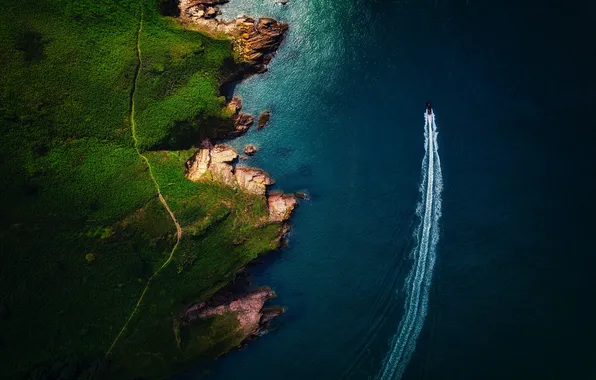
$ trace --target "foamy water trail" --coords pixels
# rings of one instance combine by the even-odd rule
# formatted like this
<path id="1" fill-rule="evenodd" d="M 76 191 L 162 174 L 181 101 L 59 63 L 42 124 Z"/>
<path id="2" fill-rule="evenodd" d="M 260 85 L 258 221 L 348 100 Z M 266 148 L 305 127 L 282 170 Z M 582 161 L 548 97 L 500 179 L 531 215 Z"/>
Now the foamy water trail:
<path id="1" fill-rule="evenodd" d="M 438 133 L 434 113 L 430 115 L 425 114 L 425 155 L 423 159 L 420 189 L 421 199 L 415 212 L 421 220 L 414 234 L 418 244 L 411 250 L 412 268 L 406 279 L 404 287 L 406 298 L 404 309 L 404 315 L 392 340 L 390 348 L 384 359 L 382 367 L 376 378 L 380 380 L 400 379 L 415 349 L 417 339 L 422 329 L 427 312 L 428 306 L 429 294 L 436 255 L 436 248 L 439 238 L 439 230 L 438 226 L 441 212 L 442 175 L 437 140 Z"/>

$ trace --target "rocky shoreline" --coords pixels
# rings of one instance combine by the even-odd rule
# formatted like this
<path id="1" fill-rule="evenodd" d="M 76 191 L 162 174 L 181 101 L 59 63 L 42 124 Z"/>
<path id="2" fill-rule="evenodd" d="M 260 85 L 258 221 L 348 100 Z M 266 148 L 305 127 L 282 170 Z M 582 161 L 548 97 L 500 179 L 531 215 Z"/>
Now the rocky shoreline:
<path id="1" fill-rule="evenodd" d="M 227 80 L 238 80 L 246 76 L 267 71 L 267 67 L 283 40 L 289 25 L 268 17 L 263 17 L 256 19 L 246 16 L 242 16 L 229 21 L 221 20 L 217 18 L 221 13 L 218 5 L 226 3 L 230 0 L 179 0 L 179 19 L 187 28 L 197 30 L 218 37 L 224 36 L 232 41 L 234 50 L 242 61 L 237 69 Z"/>
<path id="2" fill-rule="evenodd" d="M 266 72 L 269 63 L 283 40 L 288 25 L 266 17 L 256 19 L 245 16 L 239 17 L 231 21 L 223 21 L 216 18 L 221 14 L 219 6 L 229 0 L 182 0 L 178 3 L 179 13 L 178 20 L 187 28 L 209 34 L 215 37 L 225 37 L 231 40 L 238 60 L 231 71 L 224 74 L 223 84 L 239 80 L 248 76 Z M 285 243 L 285 236 L 290 229 L 288 221 L 298 202 L 295 194 L 269 193 L 267 187 L 275 183 L 264 170 L 250 167 L 235 167 L 239 159 L 247 159 L 230 146 L 205 139 L 198 150 L 185 164 L 185 176 L 192 181 L 214 181 L 241 191 L 264 197 L 268 208 L 268 217 L 262 219 L 261 224 L 277 223 L 281 225 L 278 237 L 274 243 L 276 247 L 283 247 Z M 238 331 L 244 337 L 243 341 L 249 340 L 262 334 L 266 331 L 271 320 L 285 311 L 282 307 L 268 308 L 264 306 L 266 302 L 276 296 L 274 291 L 267 287 L 248 290 L 245 273 L 242 268 L 242 278 L 224 287 L 207 300 L 201 303 L 189 305 L 180 316 L 180 324 L 187 326 L 201 319 L 211 318 L 228 313 L 233 313 L 238 321 Z M 233 122 L 233 129 L 226 137 L 236 137 L 246 132 L 255 122 L 255 116 L 241 112 L 242 100 L 234 96 L 228 103 L 227 108 Z M 269 120 L 271 111 L 265 111 L 259 116 L 257 129 L 263 128 Z M 244 150 L 245 155 L 252 156 L 257 152 L 257 147 L 249 145 Z M 233 285 L 238 281 L 242 282 L 246 285 L 239 288 Z"/>
<path id="3" fill-rule="evenodd" d="M 244 167 L 235 167 L 234 163 L 239 157 L 238 153 L 230 146 L 223 144 L 216 144 L 215 146 L 205 143 L 206 147 L 201 148 L 187 161 L 185 174 L 188 179 L 195 182 L 204 181 L 215 181 L 242 191 L 261 196 L 266 197 L 269 210 L 269 218 L 265 222 L 286 222 L 290 217 L 292 212 L 297 205 L 297 198 L 294 194 L 267 193 L 267 186 L 275 183 L 266 172 L 258 168 Z"/>

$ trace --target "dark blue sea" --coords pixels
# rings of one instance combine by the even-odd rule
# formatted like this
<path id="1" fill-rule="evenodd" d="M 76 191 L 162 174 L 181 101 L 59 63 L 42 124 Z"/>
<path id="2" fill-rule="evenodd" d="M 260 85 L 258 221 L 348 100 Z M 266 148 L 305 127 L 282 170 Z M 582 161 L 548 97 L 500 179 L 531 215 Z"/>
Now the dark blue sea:
<path id="1" fill-rule="evenodd" d="M 287 306 L 287 311 L 264 337 L 215 361 L 208 369 L 211 379 L 479 379 L 596 379 L 596 115 L 596 13 L 593 1 L 520 0 L 514 1 L 453 0 L 290 0 L 286 8 L 271 0 L 233 0 L 222 8 L 227 18 L 243 14 L 272 16 L 290 23 L 289 35 L 267 73 L 245 81 L 235 89 L 250 112 L 272 109 L 271 124 L 231 142 L 238 147 L 254 142 L 261 151 L 245 164 L 266 169 L 277 182 L 276 188 L 287 192 L 306 191 L 312 196 L 295 211 L 288 247 L 253 269 L 253 284 L 273 286 L 279 297 L 271 304 Z M 429 128 L 424 108 L 427 100 L 433 101 L 434 121 Z M 187 372 L 180 379 L 202 379 L 205 367 Z"/>

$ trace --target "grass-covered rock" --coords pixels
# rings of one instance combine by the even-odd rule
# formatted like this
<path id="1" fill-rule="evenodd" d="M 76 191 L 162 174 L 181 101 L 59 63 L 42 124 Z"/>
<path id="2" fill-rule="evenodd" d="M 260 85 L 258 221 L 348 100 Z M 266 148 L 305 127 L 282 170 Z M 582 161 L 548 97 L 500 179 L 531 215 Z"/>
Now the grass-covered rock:
<path id="1" fill-rule="evenodd" d="M 161 16 L 156 0 L 32 0 L 26 3 L 6 2 L 0 15 L 0 204 L 1 213 L 0 228 L 0 378 L 159 378 L 198 360 L 215 357 L 239 343 L 234 318 L 227 315 L 184 328 L 176 320 L 186 305 L 207 298 L 234 277 L 237 270 L 260 254 L 274 249 L 280 225 L 260 223 L 267 214 L 266 199 L 213 183 L 188 181 L 184 176 L 184 164 L 193 153 L 192 146 L 214 126 L 231 123 L 223 101 L 218 92 L 224 70 L 235 61 L 229 41 L 215 39 L 181 28 L 174 20 Z"/>

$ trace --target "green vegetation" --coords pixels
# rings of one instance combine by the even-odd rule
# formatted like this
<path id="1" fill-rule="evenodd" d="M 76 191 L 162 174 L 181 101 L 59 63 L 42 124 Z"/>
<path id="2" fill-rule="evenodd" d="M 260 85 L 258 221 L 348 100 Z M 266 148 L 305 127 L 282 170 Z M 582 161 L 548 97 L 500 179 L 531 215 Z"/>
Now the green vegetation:
<path id="1" fill-rule="evenodd" d="M 199 137 L 230 122 L 217 88 L 223 71 L 233 60 L 231 44 L 180 28 L 174 20 L 160 16 L 156 0 L 60 0 L 32 0 L 25 6 L 16 2 L 4 4 L 0 17 L 0 161 L 0 206 L 3 214 L 0 223 L 0 332 L 1 378 L 107 378 L 162 377 L 196 361 L 211 358 L 239 344 L 234 316 L 227 315 L 182 328 L 175 318 L 187 304 L 207 298 L 235 276 L 236 271 L 258 255 L 274 249 L 279 225 L 261 223 L 267 213 L 264 199 L 213 183 L 192 183 L 184 177 L 184 165 Z M 180 237 L 167 206 L 183 230 Z M 113 345 L 107 361 L 102 359 Z"/>

